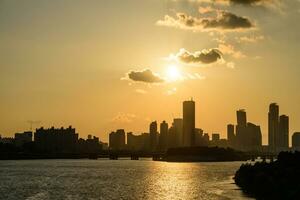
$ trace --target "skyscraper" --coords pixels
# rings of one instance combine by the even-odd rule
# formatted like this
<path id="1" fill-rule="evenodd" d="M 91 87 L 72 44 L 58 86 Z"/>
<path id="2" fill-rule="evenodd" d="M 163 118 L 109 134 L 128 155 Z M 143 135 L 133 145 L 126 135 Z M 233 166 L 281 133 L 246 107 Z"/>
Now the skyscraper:
<path id="1" fill-rule="evenodd" d="M 150 146 L 151 150 L 156 150 L 157 146 L 157 140 L 158 136 L 157 127 L 157 123 L 158 122 L 154 121 L 150 123 L 149 134 L 150 132 Z"/>
<path id="2" fill-rule="evenodd" d="M 279 119 L 279 142 L 281 150 L 287 150 L 289 146 L 289 117 L 285 115 L 281 115 Z"/>
<path id="3" fill-rule="evenodd" d="M 298 150 L 299 152 L 300 148 L 300 132 L 295 132 L 292 137 L 292 144 L 293 150 Z"/>
<path id="4" fill-rule="evenodd" d="M 269 107 L 268 118 L 268 141 L 269 147 L 271 151 L 276 151 L 276 147 L 278 146 L 279 140 L 278 136 L 279 132 L 279 106 L 275 103 L 271 103 Z"/>
<path id="5" fill-rule="evenodd" d="M 184 101 L 183 104 L 183 146 L 193 146 L 195 141 L 195 102 L 192 100 L 188 101 Z"/>
<path id="6" fill-rule="evenodd" d="M 159 145 L 160 150 L 165 150 L 167 149 L 168 135 L 168 125 L 164 120 L 160 125 L 160 130 Z"/>
<path id="7" fill-rule="evenodd" d="M 175 146 L 182 146 L 183 144 L 183 119 L 179 118 L 175 118 L 173 121 L 173 126 L 175 134 Z"/>
<path id="8" fill-rule="evenodd" d="M 227 138 L 229 146 L 232 147 L 234 146 L 235 135 L 234 130 L 234 125 L 232 124 L 228 124 L 227 127 Z"/>
<path id="9" fill-rule="evenodd" d="M 116 150 L 120 150 L 125 149 L 125 130 L 123 129 L 119 129 L 115 132 L 111 132 L 109 135 L 109 145 L 110 149 Z"/>
<path id="10" fill-rule="evenodd" d="M 236 135 L 237 148 L 240 149 L 244 149 L 245 145 L 246 143 L 247 145 L 247 122 L 246 111 L 243 109 L 241 109 L 236 111 L 237 118 Z"/>
<path id="11" fill-rule="evenodd" d="M 239 109 L 241 110 L 237 110 L 236 115 L 237 113 L 237 124 L 240 126 L 245 127 L 247 125 L 247 121 L 246 112 L 244 109 Z"/>

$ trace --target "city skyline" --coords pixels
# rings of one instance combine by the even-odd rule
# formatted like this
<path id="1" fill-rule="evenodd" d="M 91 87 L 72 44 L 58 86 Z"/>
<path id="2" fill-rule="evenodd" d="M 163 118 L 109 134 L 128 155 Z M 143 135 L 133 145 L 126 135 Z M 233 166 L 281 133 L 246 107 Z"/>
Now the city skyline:
<path id="1" fill-rule="evenodd" d="M 18 131 L 29 129 L 31 125 L 28 121 L 35 122 L 32 127 L 57 127 L 74 125 L 84 138 L 89 134 L 93 134 L 105 141 L 107 133 L 120 127 L 138 133 L 145 132 L 150 121 L 166 121 L 170 124 L 173 119 L 181 113 L 180 102 L 193 97 L 198 103 L 196 110 L 196 127 L 201 127 L 210 133 L 217 132 L 226 137 L 227 124 L 235 121 L 235 110 L 246 109 L 249 119 L 255 124 L 260 124 L 263 135 L 263 144 L 267 144 L 268 128 L 267 111 L 270 102 L 277 102 L 281 107 L 281 113 L 286 113 L 290 118 L 290 132 L 297 132 L 300 128 L 299 61 L 298 57 L 299 47 L 299 1 L 286 1 L 274 0 L 241 4 L 237 1 L 228 1 L 222 4 L 218 1 L 199 0 L 195 1 L 185 0 L 153 0 L 103 1 L 92 0 L 85 4 L 82 0 L 42 1 L 29 0 L 25 2 L 1 0 L 0 35 L 0 111 L 5 114 L 0 116 L 0 135 L 11 136 Z M 224 19 L 237 19 L 237 23 L 232 24 Z"/>
<path id="2" fill-rule="evenodd" d="M 270 131 L 272 132 L 269 127 L 269 124 L 265 133 L 262 130 L 262 145 L 269 145 L 274 146 L 275 142 L 270 142 L 273 140 L 272 135 L 279 134 L 281 128 L 280 124 L 280 119 L 285 120 L 287 125 L 284 126 L 286 137 L 289 139 L 287 140 L 283 137 L 277 140 L 276 145 L 280 144 L 284 147 L 283 143 L 288 145 L 286 146 L 291 146 L 292 142 L 292 133 L 296 133 L 300 131 L 291 131 L 289 128 L 290 124 L 289 119 L 290 121 L 290 116 L 283 114 L 279 114 L 280 109 L 279 108 L 279 104 L 275 103 L 271 103 L 269 106 L 269 114 L 271 108 L 274 106 L 278 107 L 274 117 L 275 119 L 277 114 L 277 129 L 278 133 L 274 133 L 270 135 Z M 152 138 L 150 143 L 153 143 L 153 136 L 156 140 L 154 146 L 159 145 L 158 142 L 160 135 L 160 129 L 161 123 L 167 123 L 168 126 L 168 121 L 166 120 L 158 121 L 160 120 L 155 120 L 150 123 L 150 126 L 147 133 L 147 128 L 144 128 L 145 131 L 134 131 L 129 128 L 129 132 L 125 133 L 133 133 L 138 134 L 149 133 Z M 169 120 L 174 123 L 177 120 L 182 120 L 184 115 L 183 113 L 189 110 L 190 114 L 188 114 L 186 118 L 191 118 L 187 121 L 193 121 L 197 122 L 196 117 L 197 114 L 195 110 L 196 106 L 195 105 L 195 101 L 192 99 L 187 101 L 183 101 L 182 116 L 180 115 L 176 118 Z M 245 126 L 247 123 L 247 109 L 237 109 L 235 117 L 236 117 L 235 122 L 239 125 Z M 216 131 L 210 132 L 204 129 L 203 130 L 212 137 L 213 133 L 219 133 L 220 137 L 229 140 L 228 130 L 229 132 L 228 126 L 232 125 L 235 131 L 235 125 L 233 125 L 233 122 L 229 122 L 225 127 L 226 131 L 224 133 Z M 104 137 L 100 137 L 101 141 L 109 143 L 108 134 L 113 130 L 110 130 Z M 38 123 L 42 123 L 37 121 L 26 121 L 30 125 L 30 129 L 25 129 L 28 131 L 33 131 L 32 128 L 33 124 Z M 191 126 L 187 132 L 194 129 L 203 128 L 195 125 L 191 125 Z M 182 137 L 188 137 L 194 138 L 190 135 L 186 135 L 183 130 Z M 117 127 L 116 130 L 125 130 L 125 127 Z M 7 135 L 2 135 L 2 137 L 12 137 L 15 133 L 10 134 L 12 135 L 5 136 Z M 89 133 L 88 135 L 82 134 L 86 136 L 87 139 L 90 134 L 98 135 L 93 133 Z M 192 143 L 190 142 L 184 143 L 182 143 L 188 145 Z M 37 129 L 45 126 L 36 126 Z M 269 121 L 270 116 L 268 116 L 267 119 Z M 258 126 L 262 127 L 258 122 Z M 48 127 L 56 127 L 52 125 Z M 187 105 L 191 103 L 193 105 Z M 25 130 L 19 130 L 20 132 Z M 184 141 L 187 138 L 183 138 Z M 189 124 L 189 122 L 185 122 Z"/>

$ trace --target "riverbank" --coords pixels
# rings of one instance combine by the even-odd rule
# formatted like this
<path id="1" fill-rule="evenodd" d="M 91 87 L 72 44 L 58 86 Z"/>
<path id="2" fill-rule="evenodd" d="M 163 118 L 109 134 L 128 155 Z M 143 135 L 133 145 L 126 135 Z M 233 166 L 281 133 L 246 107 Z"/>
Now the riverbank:
<path id="1" fill-rule="evenodd" d="M 264 162 L 257 162 L 254 164 L 243 164 L 237 171 L 234 178 L 235 182 L 245 193 L 258 199 L 299 199 L 300 195 L 300 152 L 291 153 L 289 152 L 282 152 L 278 155 L 278 159 L 276 161 L 268 163 Z"/>

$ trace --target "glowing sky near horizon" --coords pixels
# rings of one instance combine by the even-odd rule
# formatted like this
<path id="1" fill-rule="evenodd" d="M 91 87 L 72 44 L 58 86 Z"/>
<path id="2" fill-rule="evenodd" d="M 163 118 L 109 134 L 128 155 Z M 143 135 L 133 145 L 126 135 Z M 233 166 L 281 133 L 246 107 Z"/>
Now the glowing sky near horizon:
<path id="1" fill-rule="evenodd" d="M 110 1 L 57 0 L 29 0 L 25 1 L 9 0 L 0 0 L 0 135 L 11 136 L 16 132 L 20 132 L 29 129 L 28 119 L 42 122 L 35 126 L 56 127 L 73 125 L 82 138 L 90 134 L 98 135 L 102 141 L 107 141 L 107 134 L 117 128 L 124 128 L 135 133 L 147 132 L 149 124 L 153 119 L 159 121 L 166 120 L 170 125 L 173 118 L 182 116 L 182 101 L 192 98 L 196 101 L 196 126 L 209 133 L 221 133 L 221 137 L 226 137 L 226 124 L 236 122 L 235 111 L 241 108 L 246 109 L 248 121 L 261 125 L 264 145 L 267 140 L 267 119 L 268 105 L 272 102 L 277 102 L 280 107 L 280 113 L 290 116 L 290 135 L 296 131 L 300 131 L 300 82 L 299 39 L 300 1 L 282 1 L 278 0 L 260 1 L 256 4 L 244 5 L 230 3 L 222 4 L 217 2 L 181 0 L 114 0 Z"/>

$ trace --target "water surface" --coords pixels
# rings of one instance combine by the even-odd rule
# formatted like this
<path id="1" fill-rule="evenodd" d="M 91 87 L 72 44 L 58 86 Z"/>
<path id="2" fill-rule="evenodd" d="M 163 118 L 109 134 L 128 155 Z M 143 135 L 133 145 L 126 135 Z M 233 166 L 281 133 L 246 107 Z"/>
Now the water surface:
<path id="1" fill-rule="evenodd" d="M 197 163 L 172 163 L 147 160 L 140 160 L 136 161 L 128 160 L 24 160 L 22 161 L 0 161 L 0 199 L 152 199 L 181 199 L 185 200 L 192 199 L 249 199 L 238 188 L 231 179 L 242 162 Z"/>

